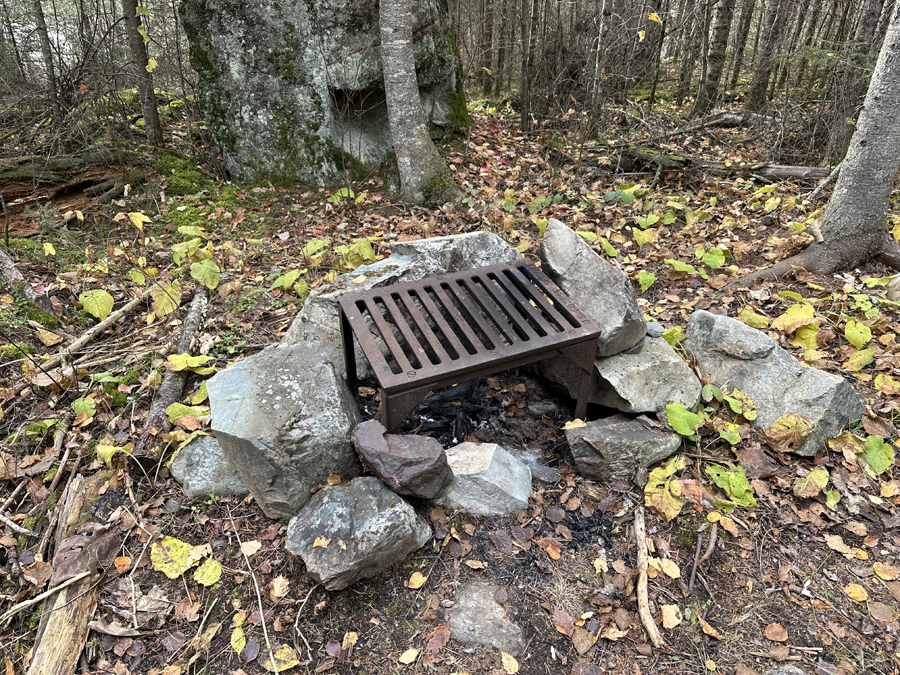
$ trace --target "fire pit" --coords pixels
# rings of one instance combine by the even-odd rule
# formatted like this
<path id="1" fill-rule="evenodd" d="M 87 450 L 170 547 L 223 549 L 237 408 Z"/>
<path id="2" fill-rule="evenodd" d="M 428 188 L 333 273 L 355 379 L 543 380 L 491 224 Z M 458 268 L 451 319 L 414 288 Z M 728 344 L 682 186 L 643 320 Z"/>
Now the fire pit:
<path id="1" fill-rule="evenodd" d="M 355 396 L 357 387 L 354 335 L 379 382 L 384 428 L 394 432 L 403 419 L 431 390 L 547 359 L 560 353 L 572 359 L 582 371 L 575 411 L 577 418 L 585 415 L 599 330 L 541 270 L 521 262 L 489 266 L 345 295 L 338 301 L 348 385 Z"/>

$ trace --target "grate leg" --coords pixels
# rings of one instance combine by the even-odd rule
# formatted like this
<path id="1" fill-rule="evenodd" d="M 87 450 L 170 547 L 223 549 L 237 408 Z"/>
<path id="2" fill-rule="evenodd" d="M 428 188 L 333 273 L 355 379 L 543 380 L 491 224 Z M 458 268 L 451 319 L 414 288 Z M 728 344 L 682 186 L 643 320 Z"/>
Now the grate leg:
<path id="1" fill-rule="evenodd" d="M 358 385 L 353 334 L 352 328 L 348 319 L 342 310 L 340 310 L 340 326 L 343 346 L 345 370 L 345 379 L 352 395 L 355 399 L 358 394 Z"/>
<path id="2" fill-rule="evenodd" d="M 581 370 L 581 375 L 575 411 L 575 417 L 584 420 L 592 383 L 594 360 L 596 355 L 597 343 L 596 339 L 590 341 L 564 348 L 559 350 L 577 364 Z"/>

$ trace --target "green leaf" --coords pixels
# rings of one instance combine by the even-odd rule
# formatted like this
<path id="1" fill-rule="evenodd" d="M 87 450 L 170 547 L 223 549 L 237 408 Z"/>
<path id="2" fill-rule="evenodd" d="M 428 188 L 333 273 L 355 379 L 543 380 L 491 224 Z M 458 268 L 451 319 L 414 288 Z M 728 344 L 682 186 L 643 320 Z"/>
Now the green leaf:
<path id="1" fill-rule="evenodd" d="M 738 429 L 739 429 L 738 425 L 731 423 L 725 423 L 722 429 L 719 430 L 720 437 L 732 445 L 736 445 L 740 443 L 741 439 Z"/>
<path id="2" fill-rule="evenodd" d="M 815 322 L 815 311 L 812 305 L 804 303 L 799 303 L 793 305 L 783 314 L 772 321 L 772 326 L 777 329 L 782 331 L 787 334 L 792 334 L 801 326 L 810 324 Z"/>
<path id="3" fill-rule="evenodd" d="M 168 356 L 166 364 L 166 368 L 173 371 L 177 371 L 190 370 L 201 366 L 207 363 L 212 357 L 205 355 L 192 356 L 188 353 L 182 354 L 173 354 Z"/>
<path id="4" fill-rule="evenodd" d="M 890 276 L 878 278 L 869 278 L 865 280 L 865 285 L 870 288 L 877 286 L 885 286 L 897 277 L 894 275 Z"/>
<path id="5" fill-rule="evenodd" d="M 171 248 L 173 254 L 173 258 L 176 264 L 180 265 L 184 258 L 193 258 L 202 244 L 201 238 L 194 238 L 187 241 L 174 244 Z"/>
<path id="6" fill-rule="evenodd" d="M 749 307 L 744 307 L 738 314 L 738 319 L 753 328 L 760 329 L 768 328 L 769 322 L 768 318 L 755 312 Z"/>
<path id="7" fill-rule="evenodd" d="M 725 399 L 734 414 L 741 415 L 748 421 L 754 421 L 757 417 L 757 413 L 753 400 L 738 389 L 734 389 L 730 395 L 726 395 Z"/>
<path id="8" fill-rule="evenodd" d="M 84 292 L 79 295 L 79 301 L 87 313 L 102 321 L 109 315 L 114 305 L 114 301 L 111 295 L 105 291 L 98 288 L 93 290 Z"/>
<path id="9" fill-rule="evenodd" d="M 588 241 L 592 241 L 592 242 L 597 240 L 597 236 L 594 232 L 590 231 L 576 231 L 576 234 L 578 234 Z"/>
<path id="10" fill-rule="evenodd" d="M 662 333 L 661 337 L 673 348 L 677 347 L 681 342 L 685 340 L 687 336 L 684 330 L 680 326 L 676 326 L 667 329 Z"/>
<path id="11" fill-rule="evenodd" d="M 190 270 L 191 277 L 212 291 L 217 287 L 220 277 L 220 270 L 218 266 L 214 261 L 208 259 L 198 262 L 192 263 Z"/>
<path id="12" fill-rule="evenodd" d="M 161 279 L 155 281 L 154 285 L 150 289 L 153 309 L 158 317 L 163 317 L 175 311 L 180 306 L 182 295 L 180 285 L 177 280 L 169 281 Z"/>
<path id="13" fill-rule="evenodd" d="M 682 404 L 668 404 L 666 407 L 666 414 L 669 425 L 679 434 L 690 438 L 695 436 L 696 429 L 701 425 L 701 419 L 699 415 L 691 412 Z"/>
<path id="14" fill-rule="evenodd" d="M 222 574 L 222 567 L 218 562 L 211 558 L 207 558 L 195 571 L 193 577 L 196 582 L 204 586 L 210 586 L 218 582 Z"/>
<path id="15" fill-rule="evenodd" d="M 612 245 L 605 237 L 600 237 L 600 242 L 603 249 L 607 256 L 614 258 L 618 256 L 618 252 Z"/>
<path id="16" fill-rule="evenodd" d="M 233 650 L 239 655 L 245 648 L 247 642 L 243 627 L 236 627 L 233 631 L 230 638 L 230 644 Z"/>
<path id="17" fill-rule="evenodd" d="M 826 505 L 829 509 L 834 510 L 837 504 L 841 498 L 841 493 L 835 489 L 836 490 L 824 491 L 826 498 Z"/>
<path id="18" fill-rule="evenodd" d="M 894 461 L 894 451 L 891 445 L 885 441 L 883 437 L 876 435 L 871 435 L 867 437 L 865 446 L 863 452 L 857 457 L 865 463 L 867 472 L 874 477 L 880 475 L 889 469 L 892 465 Z"/>
<path id="19" fill-rule="evenodd" d="M 311 257 L 320 251 L 326 248 L 330 245 L 329 241 L 324 239 L 314 238 L 307 243 L 302 249 L 303 255 Z"/>
<path id="20" fill-rule="evenodd" d="M 190 405 L 198 405 L 203 403 L 208 397 L 207 384 L 205 380 L 204 380 L 199 387 L 197 392 L 193 394 L 189 400 Z"/>
<path id="21" fill-rule="evenodd" d="M 657 236 L 656 230 L 651 230 L 643 231 L 632 227 L 632 233 L 636 242 L 640 247 L 655 240 Z"/>
<path id="22" fill-rule="evenodd" d="M 181 403 L 174 403 L 166 408 L 167 420 L 171 423 L 175 423 L 182 417 L 189 414 L 197 417 L 209 414 L 209 408 L 204 406 L 188 406 Z"/>
<path id="23" fill-rule="evenodd" d="M 651 226 L 659 222 L 660 218 L 657 214 L 651 213 L 645 217 L 641 216 L 635 216 L 634 219 L 641 229 L 646 229 Z"/>
<path id="24" fill-rule="evenodd" d="M 120 447 L 102 444 L 98 444 L 95 450 L 97 455 L 97 458 L 102 461 L 108 466 L 112 467 L 112 462 L 113 458 L 117 453 L 121 452 L 126 454 L 130 454 L 134 447 L 134 443 L 129 443 L 124 446 Z"/>
<path id="25" fill-rule="evenodd" d="M 655 273 L 643 270 L 638 275 L 638 280 L 642 293 L 644 293 L 652 286 L 656 279 Z"/>
<path id="26" fill-rule="evenodd" d="M 871 341 L 872 337 L 871 329 L 867 325 L 857 322 L 853 319 L 849 319 L 845 326 L 844 334 L 849 343 L 859 350 Z"/>
<path id="27" fill-rule="evenodd" d="M 672 211 L 667 211 L 664 215 L 662 221 L 662 225 L 669 225 L 674 222 L 677 218 L 677 214 Z"/>
<path id="28" fill-rule="evenodd" d="M 532 214 L 536 214 L 548 206 L 549 206 L 552 200 L 549 196 L 541 196 L 531 201 L 528 206 L 529 212 Z"/>
<path id="29" fill-rule="evenodd" d="M 742 467 L 733 464 L 729 462 L 727 468 L 714 464 L 707 466 L 705 471 L 734 504 L 728 512 L 734 511 L 734 506 L 749 507 L 756 507 L 757 503 L 754 496 L 754 491 L 747 478 Z"/>
<path id="30" fill-rule="evenodd" d="M 873 361 L 875 350 L 872 348 L 862 350 L 858 351 L 850 357 L 844 366 L 844 369 L 850 372 L 858 372 Z"/>
<path id="31" fill-rule="evenodd" d="M 712 384 L 705 384 L 701 391 L 701 396 L 704 402 L 708 403 L 715 399 L 721 403 L 724 399 L 724 395 L 718 387 Z"/>
<path id="32" fill-rule="evenodd" d="M 77 414 L 85 413 L 90 418 L 96 413 L 96 400 L 90 397 L 82 397 L 84 398 L 79 398 L 73 401 L 72 406 L 73 411 Z"/>
<path id="33" fill-rule="evenodd" d="M 676 271 L 699 275 L 702 279 L 707 279 L 708 276 L 705 270 L 699 270 L 688 264 L 678 260 L 670 259 L 665 259 L 664 262 L 672 266 Z"/>
<path id="34" fill-rule="evenodd" d="M 827 484 L 829 479 L 829 473 L 827 468 L 823 466 L 817 466 L 808 475 L 799 477 L 794 481 L 793 488 L 793 492 L 795 496 L 803 498 L 813 498 L 823 491 Z"/>
<path id="35" fill-rule="evenodd" d="M 203 228 L 196 226 L 181 226 L 176 229 L 181 233 L 193 237 L 200 238 L 204 239 L 208 237 L 207 233 Z"/>
<path id="36" fill-rule="evenodd" d="M 128 273 L 133 282 L 139 286 L 143 286 L 145 282 L 145 276 L 142 271 L 135 268 L 131 268 Z"/>
<path id="37" fill-rule="evenodd" d="M 725 261 L 725 256 L 723 250 L 716 248 L 712 248 L 703 255 L 702 259 L 705 265 L 712 269 L 716 269 L 722 266 Z"/>
<path id="38" fill-rule="evenodd" d="M 795 346 L 801 347 L 808 351 L 816 349 L 817 343 L 817 338 L 819 331 L 819 326 L 815 324 L 808 324 L 798 328 L 795 333 L 791 344 Z"/>
<path id="39" fill-rule="evenodd" d="M 295 295 L 303 301 L 305 301 L 309 294 L 310 290 L 309 286 L 305 280 L 299 280 L 293 287 Z"/>
<path id="40" fill-rule="evenodd" d="M 684 457 L 678 455 L 670 459 L 665 466 L 655 468 L 650 472 L 645 490 L 645 502 L 648 508 L 654 511 L 664 522 L 669 522 L 677 516 L 683 506 L 682 487 L 679 481 L 672 479 L 673 474 L 685 467 Z"/>

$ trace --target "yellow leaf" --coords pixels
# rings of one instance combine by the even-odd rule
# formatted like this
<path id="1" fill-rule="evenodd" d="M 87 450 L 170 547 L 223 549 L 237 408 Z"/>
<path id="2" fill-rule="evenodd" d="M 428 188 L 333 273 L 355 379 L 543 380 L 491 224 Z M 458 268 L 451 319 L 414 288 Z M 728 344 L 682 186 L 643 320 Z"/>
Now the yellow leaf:
<path id="1" fill-rule="evenodd" d="M 191 566 L 189 559 L 193 546 L 168 535 L 161 540 L 154 542 L 151 548 L 151 562 L 154 568 L 164 573 L 168 578 L 173 579 L 177 578 Z"/>
<path id="2" fill-rule="evenodd" d="M 786 312 L 771 322 L 773 327 L 782 331 L 787 334 L 793 334 L 799 327 L 815 323 L 815 311 L 812 305 L 804 303 L 797 303 L 788 308 Z"/>
<path id="3" fill-rule="evenodd" d="M 176 280 L 168 281 L 160 279 L 155 281 L 150 291 L 153 309 L 157 317 L 161 318 L 173 312 L 180 306 L 182 293 L 179 282 Z"/>
<path id="4" fill-rule="evenodd" d="M 681 623 L 683 619 L 682 613 L 677 605 L 662 605 L 661 607 L 662 619 L 664 628 L 671 629 L 675 627 Z"/>
<path id="5" fill-rule="evenodd" d="M 346 633 L 345 634 L 342 643 L 342 650 L 346 650 L 356 644 L 358 640 L 358 633 L 351 631 Z"/>
<path id="6" fill-rule="evenodd" d="M 581 428 L 586 427 L 586 421 L 576 418 L 568 422 L 563 426 L 563 430 L 567 430 Z"/>
<path id="7" fill-rule="evenodd" d="M 134 226 L 143 234 L 143 223 L 148 222 L 152 222 L 152 219 L 142 213 L 138 212 L 132 212 L 128 214 L 129 219 Z"/>
<path id="8" fill-rule="evenodd" d="M 62 337 L 44 329 L 37 329 L 36 334 L 39 340 L 46 346 L 52 346 L 62 341 Z"/>
<path id="9" fill-rule="evenodd" d="M 55 246 L 48 242 L 43 244 L 43 251 L 45 256 L 52 256 L 56 254 Z"/>
<path id="10" fill-rule="evenodd" d="M 327 548 L 331 541 L 331 538 L 326 538 L 322 536 L 318 536 L 314 541 L 313 548 L 320 547 Z"/>
<path id="11" fill-rule="evenodd" d="M 145 68 L 148 73 L 152 73 L 158 64 L 156 59 L 152 57 L 148 59 L 148 62 Z"/>
<path id="12" fill-rule="evenodd" d="M 662 25 L 662 21 L 658 14 L 654 12 L 655 13 L 650 13 L 648 17 L 648 20 L 652 21 L 660 25 Z"/>
<path id="13" fill-rule="evenodd" d="M 713 660 L 709 659 L 705 661 L 705 664 L 706 668 L 711 671 L 715 671 L 717 667 L 715 662 Z"/>
<path id="14" fill-rule="evenodd" d="M 501 650 L 501 660 L 504 670 L 510 675 L 515 675 L 519 669 L 519 665 L 516 659 L 511 655 Z"/>
<path id="15" fill-rule="evenodd" d="M 680 570 L 677 564 L 672 560 L 664 558 L 657 558 L 658 566 L 661 571 L 671 578 L 681 578 Z"/>
<path id="16" fill-rule="evenodd" d="M 297 654 L 293 648 L 287 645 L 283 645 L 274 652 L 271 657 L 267 659 L 263 665 L 266 670 L 270 672 L 283 672 L 300 664 Z M 274 659 L 274 665 L 272 662 Z"/>
<path id="17" fill-rule="evenodd" d="M 427 579 L 428 578 L 423 575 L 418 571 L 413 573 L 408 582 L 408 587 L 412 589 L 417 589 L 423 586 Z"/>
<path id="18" fill-rule="evenodd" d="M 415 648 L 411 648 L 407 650 L 399 657 L 398 662 L 404 665 L 408 665 L 414 662 L 418 656 L 419 650 Z"/>
<path id="19" fill-rule="evenodd" d="M 246 639 L 244 631 L 241 627 L 236 627 L 231 634 L 230 642 L 231 646 L 237 654 L 241 653 L 246 645 Z"/>
<path id="20" fill-rule="evenodd" d="M 717 640 L 721 640 L 722 638 L 721 634 L 712 626 L 702 618 L 698 616 L 697 618 L 703 632 Z"/>
<path id="21" fill-rule="evenodd" d="M 639 42 L 642 42 L 645 38 L 646 34 L 646 30 L 639 30 L 638 32 Z"/>
<path id="22" fill-rule="evenodd" d="M 887 563 L 875 562 L 873 568 L 878 577 L 884 580 L 889 581 L 897 580 L 900 575 L 900 570 L 897 568 Z"/>
<path id="23" fill-rule="evenodd" d="M 855 583 L 851 583 L 843 588 L 843 590 L 847 596 L 857 602 L 863 603 L 868 600 L 868 592 L 861 586 Z"/>
<path id="24" fill-rule="evenodd" d="M 280 598 L 284 597 L 289 592 L 289 582 L 287 578 L 281 575 L 280 575 L 267 584 L 267 590 L 272 600 L 276 601 Z"/>
<path id="25" fill-rule="evenodd" d="M 645 504 L 667 523 L 677 516 L 683 506 L 682 487 L 678 481 L 671 478 L 674 473 L 684 468 L 684 458 L 680 455 L 673 458 L 664 466 L 653 469 L 650 474 L 645 489 Z"/>
<path id="26" fill-rule="evenodd" d="M 218 562 L 211 558 L 207 558 L 202 565 L 200 565 L 194 573 L 193 577 L 196 582 L 204 586 L 210 586 L 214 584 L 221 578 L 222 572 L 222 567 Z"/>

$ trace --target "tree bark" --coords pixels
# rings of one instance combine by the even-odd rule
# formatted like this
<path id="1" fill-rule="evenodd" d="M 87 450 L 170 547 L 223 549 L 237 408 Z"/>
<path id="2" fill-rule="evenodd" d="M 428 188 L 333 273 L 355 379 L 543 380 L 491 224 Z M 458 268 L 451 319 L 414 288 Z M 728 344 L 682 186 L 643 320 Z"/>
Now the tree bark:
<path id="1" fill-rule="evenodd" d="M 895 176 L 900 165 L 900 127 L 895 120 L 896 111 L 900 108 L 900 5 L 894 11 L 869 86 L 865 101 L 838 178 L 836 186 L 827 206 L 820 225 L 821 239 L 797 255 L 782 261 L 772 267 L 744 277 L 740 283 L 746 285 L 757 279 L 787 274 L 797 267 L 819 274 L 831 274 L 837 271 L 856 267 L 872 259 L 900 271 L 900 245 L 891 237 L 886 228 L 889 202 Z"/>
<path id="2" fill-rule="evenodd" d="M 412 16 L 408 0 L 381 0 L 379 17 L 384 82 L 390 130 L 401 182 L 401 198 L 414 203 L 430 205 L 440 205 L 456 199 L 459 193 L 451 173 L 432 142 L 425 118 L 416 77 L 412 38 Z"/>
<path id="3" fill-rule="evenodd" d="M 700 116 L 708 112 L 714 104 L 726 58 L 726 52 L 731 24 L 734 12 L 735 0 L 721 0 L 718 9 L 707 56 L 707 66 L 704 79 L 701 83 L 691 116 L 695 117 Z"/>
<path id="4" fill-rule="evenodd" d="M 755 0 L 743 0 L 741 16 L 736 35 L 734 56 L 732 66 L 731 79 L 730 77 L 729 88 L 733 89 L 736 87 L 739 76 L 750 31 L 755 4 Z"/>
<path id="5" fill-rule="evenodd" d="M 142 113 L 144 118 L 146 134 L 150 143 L 156 146 L 163 146 L 162 132 L 158 114 L 157 105 L 151 72 L 148 70 L 149 60 L 145 39 L 140 30 L 142 23 L 137 11 L 137 0 L 121 0 L 121 4 L 124 18 L 131 57 L 131 64 L 134 81 L 140 96 Z"/>
<path id="6" fill-rule="evenodd" d="M 40 43 L 42 57 L 47 76 L 49 93 L 51 104 L 51 111 L 54 119 L 59 119 L 61 115 L 61 108 L 56 74 L 48 31 L 42 6 L 40 0 L 32 0 L 32 5 L 36 27 Z"/>
<path id="7" fill-rule="evenodd" d="M 492 4 L 493 0 L 484 0 L 483 32 L 481 61 L 480 82 L 482 95 L 486 97 L 490 95 L 494 85 L 493 79 L 492 58 L 493 60 L 494 10 Z"/>
<path id="8" fill-rule="evenodd" d="M 763 30 L 760 39 L 758 53 L 756 59 L 753 76 L 744 107 L 748 111 L 758 111 L 766 104 L 766 94 L 772 67 L 772 58 L 774 51 L 781 4 L 781 0 L 769 0 Z"/>

